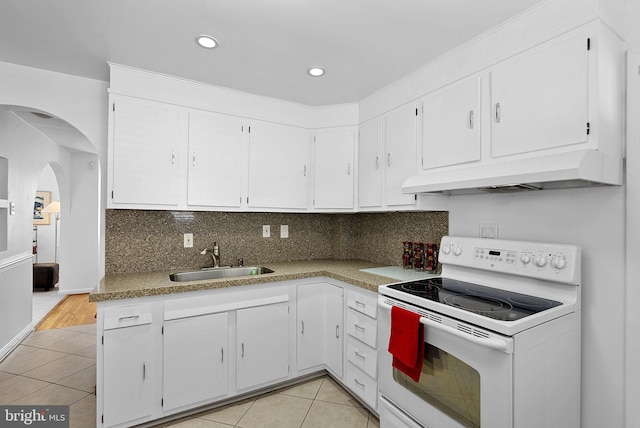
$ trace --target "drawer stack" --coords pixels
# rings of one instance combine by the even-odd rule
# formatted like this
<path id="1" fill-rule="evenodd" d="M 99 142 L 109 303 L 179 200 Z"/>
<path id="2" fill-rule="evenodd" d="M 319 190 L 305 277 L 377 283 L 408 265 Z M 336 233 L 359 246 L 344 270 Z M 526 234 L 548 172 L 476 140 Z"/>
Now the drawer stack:
<path id="1" fill-rule="evenodd" d="M 357 394 L 361 399 L 374 409 L 377 409 L 377 293 L 348 289 L 347 294 L 347 314 L 346 321 L 347 343 L 347 361 L 345 382 L 353 392 Z"/>

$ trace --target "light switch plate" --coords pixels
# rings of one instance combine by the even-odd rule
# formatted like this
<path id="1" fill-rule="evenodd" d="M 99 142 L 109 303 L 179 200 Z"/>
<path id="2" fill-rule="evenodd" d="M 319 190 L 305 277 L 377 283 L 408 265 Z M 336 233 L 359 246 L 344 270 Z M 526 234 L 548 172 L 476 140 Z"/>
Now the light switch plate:
<path id="1" fill-rule="evenodd" d="M 193 234 L 191 233 L 186 233 L 182 236 L 184 236 L 184 248 L 192 248 L 193 246 Z"/>
<path id="2" fill-rule="evenodd" d="M 262 236 L 265 238 L 269 238 L 270 236 L 270 225 L 263 225 L 262 232 Z"/>
<path id="3" fill-rule="evenodd" d="M 281 225 L 280 228 L 280 237 L 283 238 L 288 238 L 289 236 L 289 230 L 288 225 Z"/>
<path id="4" fill-rule="evenodd" d="M 493 239 L 497 239 L 498 237 L 498 225 L 496 224 L 492 224 L 482 223 L 479 227 L 479 236 L 482 238 Z"/>

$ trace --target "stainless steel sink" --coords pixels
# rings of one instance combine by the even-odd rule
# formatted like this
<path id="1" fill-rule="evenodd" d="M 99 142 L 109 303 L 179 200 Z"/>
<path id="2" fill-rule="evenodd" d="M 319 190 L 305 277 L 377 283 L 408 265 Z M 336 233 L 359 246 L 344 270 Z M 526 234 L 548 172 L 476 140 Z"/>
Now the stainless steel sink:
<path id="1" fill-rule="evenodd" d="M 209 279 L 228 278 L 267 274 L 275 271 L 265 267 L 229 267 L 227 268 L 223 268 L 207 269 L 196 271 L 173 273 L 169 275 L 171 281 L 179 282 L 205 280 Z"/>

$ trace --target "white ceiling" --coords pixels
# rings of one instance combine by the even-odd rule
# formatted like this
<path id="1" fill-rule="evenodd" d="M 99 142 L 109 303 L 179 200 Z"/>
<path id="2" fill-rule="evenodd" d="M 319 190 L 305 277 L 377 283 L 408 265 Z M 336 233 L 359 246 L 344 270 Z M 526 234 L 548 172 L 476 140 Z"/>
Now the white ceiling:
<path id="1" fill-rule="evenodd" d="M 309 105 L 324 105 L 357 101 L 418 68 L 456 46 L 471 39 L 542 0 L 0 0 L 0 61 L 8 62 L 109 81 L 107 61 Z M 196 45 L 195 38 L 204 33 L 215 37 L 222 43 L 216 50 L 206 50 Z M 327 72 L 323 78 L 309 78 L 305 70 L 315 65 L 326 67 Z"/>

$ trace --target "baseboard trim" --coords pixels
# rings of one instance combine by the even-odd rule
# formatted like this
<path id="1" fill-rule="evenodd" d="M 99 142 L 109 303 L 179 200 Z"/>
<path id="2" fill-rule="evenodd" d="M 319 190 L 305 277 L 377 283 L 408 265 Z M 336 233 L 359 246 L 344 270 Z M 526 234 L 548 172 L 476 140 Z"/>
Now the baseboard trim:
<path id="1" fill-rule="evenodd" d="M 24 340 L 34 329 L 33 323 L 29 323 L 25 328 L 0 350 L 0 362 Z"/>

